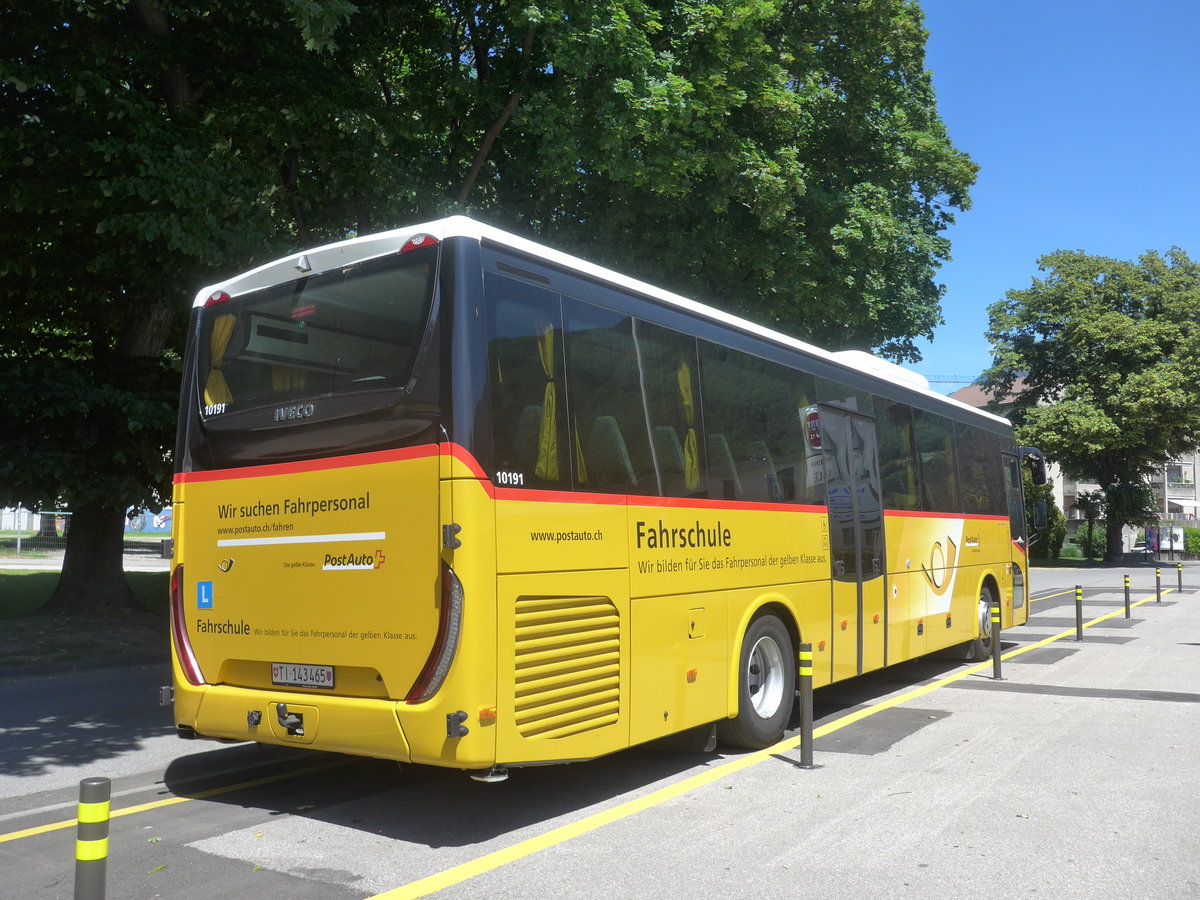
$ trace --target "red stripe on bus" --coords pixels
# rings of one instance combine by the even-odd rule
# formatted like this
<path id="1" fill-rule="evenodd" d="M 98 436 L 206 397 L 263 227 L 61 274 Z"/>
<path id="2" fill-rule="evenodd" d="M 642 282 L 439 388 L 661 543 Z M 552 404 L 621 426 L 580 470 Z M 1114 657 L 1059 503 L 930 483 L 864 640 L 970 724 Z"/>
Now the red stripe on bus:
<path id="1" fill-rule="evenodd" d="M 822 506 L 697 498 L 681 498 L 635 495 L 501 487 L 495 487 L 487 491 L 494 499 L 546 503 L 566 503 L 642 507 L 666 507 L 684 509 L 743 510 L 762 511 L 815 512 L 825 513 L 826 508 Z"/>
<path id="2" fill-rule="evenodd" d="M 608 494 L 552 490 L 496 487 L 489 492 L 494 499 L 550 503 L 574 503 L 602 505 L 627 506 L 632 498 L 623 494 Z"/>
<path id="3" fill-rule="evenodd" d="M 191 483 L 262 477 L 339 469 L 436 456 L 439 448 L 434 443 L 410 448 L 356 454 L 295 462 L 261 465 L 241 468 L 179 473 L 175 477 L 175 483 Z"/>
<path id="4" fill-rule="evenodd" d="M 296 462 L 263 465 L 232 469 L 179 473 L 175 477 L 175 483 L 195 483 L 312 472 L 423 458 L 440 454 L 451 456 L 467 467 L 480 482 L 491 499 L 533 502 L 702 509 L 824 513 L 827 507 L 819 505 L 651 496 L 502 487 L 494 486 L 472 453 L 457 443 L 448 442 L 401 449 L 348 455 Z M 1007 517 L 918 511 L 884 510 L 884 516 L 1006 522 Z"/>
<path id="5" fill-rule="evenodd" d="M 453 457 L 467 467 L 475 477 L 485 482 L 489 482 L 488 477 L 473 455 L 465 448 L 455 443 L 440 443 L 439 448 L 442 455 Z"/>

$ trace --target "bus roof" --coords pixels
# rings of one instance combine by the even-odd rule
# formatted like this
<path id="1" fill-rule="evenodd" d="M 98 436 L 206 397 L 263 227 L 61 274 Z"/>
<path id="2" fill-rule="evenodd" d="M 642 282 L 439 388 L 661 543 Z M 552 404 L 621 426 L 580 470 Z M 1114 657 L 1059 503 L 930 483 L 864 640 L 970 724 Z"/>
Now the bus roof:
<path id="1" fill-rule="evenodd" d="M 300 278 L 312 272 L 323 272 L 398 252 L 415 236 L 428 234 L 440 242 L 455 236 L 496 243 L 563 268 L 612 284 L 662 303 L 848 369 L 895 383 L 935 400 L 1008 425 L 1008 420 L 932 391 L 923 376 L 867 352 L 858 350 L 829 351 L 716 308 L 690 299 L 464 216 L 453 216 L 416 225 L 332 243 L 286 256 L 229 279 L 203 288 L 196 295 L 194 307 L 202 307 L 215 292 L 223 292 L 235 296 Z"/>

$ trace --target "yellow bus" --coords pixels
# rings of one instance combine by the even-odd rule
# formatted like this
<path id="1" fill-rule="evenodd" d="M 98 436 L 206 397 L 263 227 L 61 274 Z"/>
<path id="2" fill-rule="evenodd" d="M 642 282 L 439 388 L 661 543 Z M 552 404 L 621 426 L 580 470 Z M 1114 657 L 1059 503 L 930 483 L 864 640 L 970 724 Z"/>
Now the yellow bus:
<path id="1" fill-rule="evenodd" d="M 257 741 L 463 769 L 494 780 L 510 766 L 583 760 L 711 722 L 729 745 L 762 748 L 781 738 L 794 706 L 798 644 L 812 643 L 816 687 L 956 645 L 972 656 L 989 652 L 991 601 L 1000 601 L 1004 628 L 1026 622 L 1027 547 L 1018 448 L 1007 421 L 934 394 L 920 377 L 861 352 L 829 352 L 466 218 L 456 217 L 307 250 L 202 290 L 190 322 L 176 457 L 172 613 L 175 723 L 181 737 Z"/>

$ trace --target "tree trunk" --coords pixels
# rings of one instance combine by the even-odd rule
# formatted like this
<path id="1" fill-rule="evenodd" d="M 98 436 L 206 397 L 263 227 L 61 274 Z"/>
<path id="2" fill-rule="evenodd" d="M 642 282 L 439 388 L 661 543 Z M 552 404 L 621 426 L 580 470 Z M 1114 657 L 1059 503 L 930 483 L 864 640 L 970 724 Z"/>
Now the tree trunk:
<path id="1" fill-rule="evenodd" d="M 1122 562 L 1124 553 L 1123 544 L 1123 523 L 1115 518 L 1110 516 L 1106 526 L 1106 544 L 1104 562 Z"/>
<path id="2" fill-rule="evenodd" d="M 61 576 L 44 611 L 56 615 L 86 613 L 102 616 L 130 612 L 136 605 L 136 600 L 123 571 L 123 532 L 124 510 L 120 507 L 111 507 L 101 504 L 80 505 L 73 510 Z"/>
<path id="3" fill-rule="evenodd" d="M 469 171 L 458 191 L 455 200 L 459 205 L 464 204 L 472 191 L 480 173 L 490 154 L 494 144 L 523 97 L 530 72 L 530 62 L 536 30 L 535 25 L 530 25 L 526 33 L 521 52 L 522 66 L 516 87 L 498 116 L 492 123 L 485 134 Z M 487 58 L 486 51 L 483 56 L 476 54 L 477 64 L 482 66 L 482 60 Z"/>
<path id="4" fill-rule="evenodd" d="M 43 541 L 55 541 L 59 540 L 56 528 L 56 517 L 53 509 L 40 512 L 39 527 L 37 538 Z"/>

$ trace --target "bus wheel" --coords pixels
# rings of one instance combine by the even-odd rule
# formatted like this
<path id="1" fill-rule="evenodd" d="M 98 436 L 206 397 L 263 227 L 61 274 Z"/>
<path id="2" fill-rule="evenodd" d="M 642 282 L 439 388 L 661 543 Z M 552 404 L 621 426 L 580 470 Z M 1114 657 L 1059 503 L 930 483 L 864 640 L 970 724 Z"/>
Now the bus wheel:
<path id="1" fill-rule="evenodd" d="M 979 637 L 966 643 L 964 657 L 968 660 L 982 660 L 991 656 L 992 650 L 992 634 L 991 609 L 994 599 L 990 586 L 982 585 L 977 607 L 978 627 Z"/>
<path id="2" fill-rule="evenodd" d="M 722 743 L 748 749 L 761 749 L 778 741 L 783 734 L 793 706 L 797 668 L 788 630 L 775 615 L 764 614 L 752 621 L 744 637 L 740 653 L 738 688 L 738 715 L 717 723 L 718 736 Z"/>

